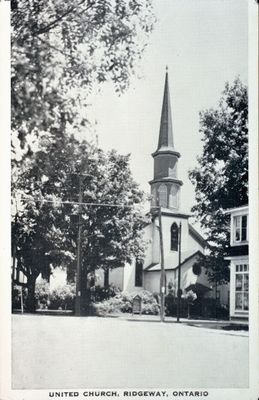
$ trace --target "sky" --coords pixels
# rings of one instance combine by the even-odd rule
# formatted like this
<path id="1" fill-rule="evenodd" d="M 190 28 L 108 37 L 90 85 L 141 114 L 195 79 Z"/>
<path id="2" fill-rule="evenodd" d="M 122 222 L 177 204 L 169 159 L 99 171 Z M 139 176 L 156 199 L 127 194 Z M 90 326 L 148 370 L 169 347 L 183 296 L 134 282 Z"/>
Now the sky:
<path id="1" fill-rule="evenodd" d="M 153 159 L 150 154 L 155 151 L 157 146 L 166 65 L 168 66 L 172 113 L 174 142 L 176 150 L 182 154 L 178 164 L 178 177 L 184 182 L 181 195 L 181 211 L 189 212 L 195 201 L 194 188 L 188 178 L 188 171 L 197 165 L 197 157 L 202 151 L 201 135 L 199 131 L 199 111 L 217 106 L 226 81 L 233 82 L 238 75 L 243 82 L 247 83 L 248 56 L 247 52 L 248 30 L 247 0 L 154 0 L 154 9 L 157 20 L 148 45 L 138 66 L 137 73 L 133 78 L 129 89 L 121 96 L 115 93 L 111 84 L 106 84 L 101 92 L 91 97 L 91 116 L 96 122 L 95 129 L 100 147 L 106 150 L 115 148 L 122 154 L 131 154 L 131 167 L 134 178 L 145 192 L 149 193 L 150 189 L 148 182 L 153 176 Z M 86 131 L 85 138 L 89 138 Z"/>

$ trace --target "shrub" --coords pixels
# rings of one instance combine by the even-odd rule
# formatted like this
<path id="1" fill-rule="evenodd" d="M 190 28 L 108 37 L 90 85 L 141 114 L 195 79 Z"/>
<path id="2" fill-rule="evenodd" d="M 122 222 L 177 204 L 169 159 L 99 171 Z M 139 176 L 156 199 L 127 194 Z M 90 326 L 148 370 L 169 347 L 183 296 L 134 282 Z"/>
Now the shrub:
<path id="1" fill-rule="evenodd" d="M 95 304 L 96 315 L 105 315 L 111 313 L 132 313 L 132 308 L 133 298 L 137 295 L 141 296 L 142 302 L 142 314 L 157 315 L 159 312 L 160 307 L 154 295 L 148 291 L 145 290 L 141 291 L 129 293 L 127 292 L 122 292 L 109 299 L 99 303 Z"/>
<path id="2" fill-rule="evenodd" d="M 197 294 L 191 290 L 190 289 L 187 293 L 182 296 L 189 304 L 192 304 L 197 298 Z"/>
<path id="3" fill-rule="evenodd" d="M 72 284 L 68 284 L 54 288 L 50 293 L 49 298 L 49 309 L 61 309 L 65 310 L 68 309 L 73 310 L 74 308 L 76 292 L 75 283 L 70 283 Z"/>
<path id="4" fill-rule="evenodd" d="M 70 283 L 56 287 L 50 290 L 49 283 L 45 280 L 42 279 L 36 283 L 35 290 L 35 299 L 38 305 L 38 308 L 45 309 L 47 308 L 53 310 L 63 309 L 64 310 L 74 310 L 75 303 L 76 291 L 75 283 Z M 86 297 L 90 299 L 93 303 L 95 301 L 99 302 L 115 296 L 121 292 L 117 287 L 111 286 L 108 288 L 104 288 L 97 286 L 91 289 Z M 13 292 L 13 308 L 20 308 L 20 287 L 16 286 L 18 287 Z"/>
<path id="5" fill-rule="evenodd" d="M 39 309 L 40 308 L 47 308 L 48 306 L 50 292 L 49 285 L 50 284 L 46 281 L 48 280 L 41 279 L 40 281 L 36 282 L 35 289 L 35 300 L 37 301 Z"/>
<path id="6" fill-rule="evenodd" d="M 174 316 L 174 318 L 177 314 L 177 298 L 174 294 L 173 292 L 169 292 L 165 297 L 165 312 L 166 316 Z M 183 296 L 182 295 L 180 302 L 180 317 L 182 317 L 186 318 L 188 315 L 188 300 Z"/>
<path id="7" fill-rule="evenodd" d="M 97 286 L 94 287 L 92 291 L 92 296 L 95 302 L 100 302 L 109 298 L 114 297 L 118 294 L 122 293 L 121 292 L 119 288 L 113 285 L 110 285 L 108 288 Z"/>
<path id="8" fill-rule="evenodd" d="M 104 316 L 111 313 L 118 313 L 122 312 L 123 304 L 124 306 L 123 301 L 121 297 L 120 298 L 116 296 L 107 300 L 105 300 L 99 303 L 94 304 L 94 306 L 95 314 L 99 316 Z"/>
<path id="9" fill-rule="evenodd" d="M 25 306 L 25 305 L 27 297 L 27 290 L 26 288 L 22 288 L 22 286 L 18 285 L 13 285 L 12 288 L 12 310 L 17 310 L 21 309 L 21 291 L 23 291 L 23 298 L 24 308 Z"/>
<path id="10" fill-rule="evenodd" d="M 180 317 L 184 318 L 189 317 L 195 318 L 222 319 L 229 319 L 229 309 L 225 306 L 217 303 L 217 301 L 213 298 L 204 298 L 199 296 L 195 298 L 191 292 L 187 292 L 187 294 L 182 296 L 180 304 Z M 165 312 L 167 316 L 177 316 L 177 298 L 170 292 L 165 298 Z"/>

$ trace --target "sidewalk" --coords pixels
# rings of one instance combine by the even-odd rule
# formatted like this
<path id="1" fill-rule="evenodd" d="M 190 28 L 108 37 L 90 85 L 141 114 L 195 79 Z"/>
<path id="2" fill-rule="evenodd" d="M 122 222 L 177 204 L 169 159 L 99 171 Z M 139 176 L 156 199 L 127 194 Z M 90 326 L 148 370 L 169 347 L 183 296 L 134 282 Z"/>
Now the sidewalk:
<path id="1" fill-rule="evenodd" d="M 199 319 L 189 318 L 191 319 L 180 317 L 180 323 L 191 324 L 209 324 L 213 325 L 218 324 L 233 326 L 243 326 L 245 330 L 249 325 L 248 321 L 238 320 L 223 320 L 217 319 L 219 320 L 207 319 Z M 109 313 L 101 318 L 117 318 L 129 320 L 140 320 L 145 321 L 160 322 L 160 315 L 135 314 L 129 313 Z M 74 312 L 71 310 L 61 310 L 37 309 L 35 315 L 72 316 L 74 316 Z M 165 316 L 164 322 L 173 322 L 177 323 L 177 318 L 173 317 Z M 12 314 L 21 314 L 21 310 L 12 310 Z M 27 314 L 26 312 L 23 314 Z"/>
<path id="2" fill-rule="evenodd" d="M 194 319 L 180 318 L 180 324 L 199 328 L 203 328 L 209 330 L 217 330 L 218 333 L 231 334 L 237 335 L 248 336 L 249 335 L 248 328 L 248 322 L 242 321 L 216 320 L 208 320 Z M 116 313 L 112 314 L 108 314 L 103 318 L 118 318 L 123 320 L 132 321 L 159 322 L 161 322 L 160 315 L 151 315 L 123 313 L 119 314 Z M 177 323 L 177 317 L 170 317 L 166 316 L 163 323 Z"/>

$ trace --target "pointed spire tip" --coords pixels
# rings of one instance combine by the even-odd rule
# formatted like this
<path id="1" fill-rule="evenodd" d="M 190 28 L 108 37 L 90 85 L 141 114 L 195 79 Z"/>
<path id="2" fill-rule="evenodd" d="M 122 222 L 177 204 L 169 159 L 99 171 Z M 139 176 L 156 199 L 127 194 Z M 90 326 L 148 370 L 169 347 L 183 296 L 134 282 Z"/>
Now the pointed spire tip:
<path id="1" fill-rule="evenodd" d="M 158 149 L 163 148 L 174 148 L 173 139 L 173 135 L 172 120 L 171 113 L 170 98 L 168 78 L 168 67 L 166 64 L 166 73 L 165 77 L 164 90 L 162 108 L 160 124 L 159 138 L 158 145 Z"/>

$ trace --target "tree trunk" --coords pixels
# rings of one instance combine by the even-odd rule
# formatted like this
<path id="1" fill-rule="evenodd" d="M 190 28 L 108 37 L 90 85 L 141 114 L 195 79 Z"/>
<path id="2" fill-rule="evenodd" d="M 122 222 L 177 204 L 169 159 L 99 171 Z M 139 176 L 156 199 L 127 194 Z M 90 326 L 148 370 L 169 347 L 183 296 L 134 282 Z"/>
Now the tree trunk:
<path id="1" fill-rule="evenodd" d="M 90 303 L 90 289 L 88 283 L 87 275 L 88 273 L 86 268 L 82 268 L 81 275 L 81 309 L 82 315 L 89 315 Z"/>
<path id="2" fill-rule="evenodd" d="M 35 290 L 36 278 L 35 276 L 31 276 L 29 277 L 28 278 L 27 286 L 28 290 L 28 293 L 26 303 L 26 308 L 28 312 L 35 312 L 36 308 Z"/>
<path id="3" fill-rule="evenodd" d="M 107 289 L 109 286 L 109 269 L 107 268 L 104 272 L 104 287 Z"/>

